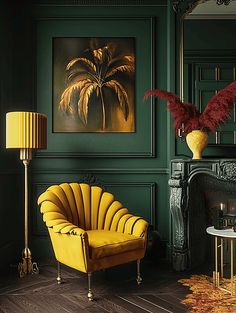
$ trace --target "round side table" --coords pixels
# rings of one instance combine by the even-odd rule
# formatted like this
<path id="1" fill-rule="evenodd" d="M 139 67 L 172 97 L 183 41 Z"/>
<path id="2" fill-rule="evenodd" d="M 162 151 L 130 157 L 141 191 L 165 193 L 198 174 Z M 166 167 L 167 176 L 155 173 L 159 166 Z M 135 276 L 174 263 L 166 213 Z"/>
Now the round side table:
<path id="1" fill-rule="evenodd" d="M 223 263 L 224 255 L 223 250 L 224 244 L 224 240 L 229 240 L 230 242 L 230 267 L 231 279 L 230 290 L 223 288 L 222 289 L 226 291 L 231 293 L 231 295 L 235 295 L 234 271 L 234 241 L 236 238 L 236 232 L 233 231 L 233 229 L 227 229 L 219 230 L 214 228 L 214 226 L 213 226 L 206 228 L 206 232 L 211 235 L 214 236 L 215 245 L 215 271 L 213 271 L 213 282 L 214 286 L 220 288 L 220 277 L 223 278 L 224 274 Z M 218 249 L 220 246 L 220 271 L 218 271 Z"/>

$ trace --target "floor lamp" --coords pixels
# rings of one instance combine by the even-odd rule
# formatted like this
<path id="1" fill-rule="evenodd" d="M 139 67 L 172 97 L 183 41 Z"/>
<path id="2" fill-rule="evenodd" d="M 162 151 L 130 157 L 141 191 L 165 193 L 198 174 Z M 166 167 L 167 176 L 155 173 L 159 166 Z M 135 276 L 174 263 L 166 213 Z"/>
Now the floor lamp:
<path id="1" fill-rule="evenodd" d="M 18 269 L 20 277 L 22 277 L 26 275 L 34 272 L 38 272 L 38 268 L 37 263 L 33 263 L 30 250 L 28 244 L 28 168 L 30 161 L 32 158 L 32 149 L 45 149 L 47 144 L 46 139 L 46 130 L 47 120 L 46 115 L 40 113 L 30 112 L 10 112 L 6 114 L 6 148 L 16 148 L 20 149 L 20 158 L 23 162 L 25 171 L 25 206 L 24 217 L 25 223 L 24 227 L 25 231 L 25 247 L 22 253 L 22 261 L 18 264 Z"/>

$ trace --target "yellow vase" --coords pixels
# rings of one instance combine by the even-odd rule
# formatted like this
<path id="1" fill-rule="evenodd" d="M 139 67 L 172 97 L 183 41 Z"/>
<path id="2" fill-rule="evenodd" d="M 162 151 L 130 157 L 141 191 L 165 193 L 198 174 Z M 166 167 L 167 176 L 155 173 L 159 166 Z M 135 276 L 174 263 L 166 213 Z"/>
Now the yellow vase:
<path id="1" fill-rule="evenodd" d="M 202 152 L 207 145 L 208 141 L 208 135 L 206 132 L 199 130 L 193 130 L 193 131 L 187 134 L 186 137 L 186 141 L 189 148 L 192 151 L 193 155 L 192 159 L 202 159 Z"/>

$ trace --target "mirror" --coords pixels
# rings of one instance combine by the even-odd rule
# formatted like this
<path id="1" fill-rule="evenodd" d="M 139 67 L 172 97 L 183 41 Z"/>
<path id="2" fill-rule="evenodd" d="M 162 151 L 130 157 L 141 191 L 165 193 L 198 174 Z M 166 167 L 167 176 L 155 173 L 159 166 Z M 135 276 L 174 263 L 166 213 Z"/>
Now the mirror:
<path id="1" fill-rule="evenodd" d="M 174 2 L 174 8 L 178 14 L 179 28 L 179 63 L 180 67 L 179 76 L 179 92 L 180 98 L 186 102 L 190 102 L 195 103 L 200 112 L 204 111 L 205 106 L 210 98 L 219 90 L 223 88 L 231 82 L 236 79 L 236 43 L 234 31 L 236 24 L 236 5 L 235 1 L 223 0 L 217 0 L 220 3 L 224 5 L 217 5 L 216 0 L 199 1 L 191 0 L 184 1 L 182 0 Z M 236 146 L 236 109 L 234 105 L 231 115 L 226 124 L 209 137 L 209 146 Z"/>

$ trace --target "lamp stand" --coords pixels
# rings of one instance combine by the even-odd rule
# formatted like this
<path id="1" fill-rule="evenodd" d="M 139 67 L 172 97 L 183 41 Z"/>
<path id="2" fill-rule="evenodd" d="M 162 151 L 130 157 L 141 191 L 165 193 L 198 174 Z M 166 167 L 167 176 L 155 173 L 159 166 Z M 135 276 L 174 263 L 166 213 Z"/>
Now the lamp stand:
<path id="1" fill-rule="evenodd" d="M 23 251 L 22 252 L 22 260 L 18 265 L 18 270 L 20 277 L 23 277 L 28 274 L 32 274 L 33 273 L 38 274 L 39 272 L 38 266 L 36 262 L 32 262 L 31 252 L 28 246 L 28 168 L 29 164 L 32 159 L 32 149 L 28 148 L 23 148 L 21 149 L 20 150 L 20 158 L 23 162 L 25 171 L 25 209 L 24 213 L 25 227 L 25 247 Z"/>

